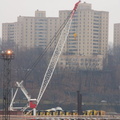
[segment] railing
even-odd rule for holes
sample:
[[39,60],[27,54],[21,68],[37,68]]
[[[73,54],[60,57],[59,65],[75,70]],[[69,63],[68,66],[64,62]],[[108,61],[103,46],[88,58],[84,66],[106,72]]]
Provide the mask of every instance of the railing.
[[[120,115],[103,115],[99,116],[101,115],[97,116],[91,115],[92,116],[86,115],[87,116],[83,115],[69,116],[32,116],[28,115],[30,116],[24,115],[10,115],[10,120],[120,120]],[[1,114],[0,116],[0,120],[2,120],[3,116]]]

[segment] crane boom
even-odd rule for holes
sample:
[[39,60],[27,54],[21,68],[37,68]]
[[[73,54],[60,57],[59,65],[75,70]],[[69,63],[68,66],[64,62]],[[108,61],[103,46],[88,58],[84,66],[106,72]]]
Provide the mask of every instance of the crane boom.
[[77,8],[79,3],[80,3],[80,1],[76,3],[72,11],[72,12],[68,21],[61,32],[58,42],[52,56],[49,64],[45,74],[43,80],[38,96],[37,100],[37,104],[39,104],[40,101],[50,81],[54,71],[60,55],[61,55],[63,48],[68,36],[70,28],[72,21],[73,16]]
[[13,105],[16,95],[18,91],[18,88],[17,88],[13,97],[10,104],[10,110],[13,110]]

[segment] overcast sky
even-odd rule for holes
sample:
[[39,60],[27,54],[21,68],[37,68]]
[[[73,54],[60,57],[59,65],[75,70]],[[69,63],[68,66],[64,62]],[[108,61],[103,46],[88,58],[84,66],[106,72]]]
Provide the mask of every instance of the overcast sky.
[[[78,0],[0,0],[0,37],[2,37],[2,23],[16,22],[19,15],[24,16],[34,16],[34,12],[38,9],[38,10],[42,10],[46,11],[47,17],[51,17],[58,16],[58,11],[61,10],[72,10],[73,7],[76,2],[78,2]],[[120,23],[120,0],[82,0],[82,4],[84,2],[91,3],[92,5],[92,9],[97,10],[108,11],[109,13],[109,41],[112,42],[113,40],[113,24],[116,23]]]

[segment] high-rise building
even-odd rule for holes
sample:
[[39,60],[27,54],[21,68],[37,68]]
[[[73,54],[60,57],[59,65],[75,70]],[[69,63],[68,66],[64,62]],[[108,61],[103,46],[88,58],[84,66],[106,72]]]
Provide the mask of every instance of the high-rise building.
[[6,43],[7,41],[13,44],[13,43],[17,44],[17,46],[21,48],[29,48],[40,47],[44,49],[49,42],[52,38],[55,33],[56,32],[59,25],[58,21],[59,21],[58,17],[46,17],[46,13],[45,11],[41,11],[37,10],[36,12],[35,10],[35,17],[31,17],[21,16],[18,17],[17,22],[11,23],[3,23],[2,28],[2,37],[3,43]]
[[[65,44],[64,54],[67,54],[63,56],[59,62],[59,65],[63,67],[66,66],[72,66],[72,69],[74,65],[77,66],[80,68],[91,69],[102,69],[103,67],[103,61],[106,56],[108,44],[108,28],[109,20],[108,22],[109,17],[109,13],[105,11],[98,11],[94,10],[91,8],[91,4],[85,3],[83,3],[79,5],[78,10],[77,10],[75,15],[73,21],[69,35],[66,45]],[[61,12],[60,10],[60,20],[62,23],[64,19],[69,15],[70,11],[66,10],[62,10]],[[77,59],[72,59],[72,58],[76,58]],[[76,61],[77,61],[77,65],[76,65]]]
[[[76,66],[80,68],[88,69],[102,69],[103,65],[103,60],[106,56],[108,44],[108,31],[109,17],[109,13],[105,11],[101,11],[93,10],[91,4],[85,3],[86,2],[79,4],[78,8],[74,16],[67,41],[65,44],[63,52],[58,62],[58,66],[61,67],[76,68]],[[71,10],[60,10],[59,13],[59,17],[46,17],[46,12],[37,10],[36,12],[35,10],[35,17],[27,17],[19,16],[17,22],[13,23],[5,23],[3,24],[2,37],[3,42],[7,41],[11,41],[16,43],[19,47],[25,47],[30,48],[38,46],[44,48],[45,48],[48,43],[49,43],[56,32],[60,26],[71,12]],[[55,41],[53,46],[57,45],[57,40]]]
[[114,23],[114,48],[120,47],[120,23],[116,23],[115,25]]

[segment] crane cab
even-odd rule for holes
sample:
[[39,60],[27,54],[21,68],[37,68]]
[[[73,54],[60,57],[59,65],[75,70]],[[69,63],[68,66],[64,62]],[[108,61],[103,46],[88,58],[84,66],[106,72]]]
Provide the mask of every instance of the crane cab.
[[29,107],[32,108],[36,108],[37,106],[37,100],[35,99],[30,99],[29,103]]

